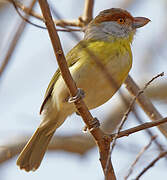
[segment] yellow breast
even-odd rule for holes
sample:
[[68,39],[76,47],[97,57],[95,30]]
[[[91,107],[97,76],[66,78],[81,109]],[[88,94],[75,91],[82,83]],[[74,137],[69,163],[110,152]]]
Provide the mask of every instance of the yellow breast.
[[[130,43],[126,43],[126,41],[120,41],[109,42],[99,41],[89,41],[85,42],[87,45],[86,49],[81,46],[80,43],[76,46],[68,53],[66,57],[69,67],[72,76],[78,87],[83,89],[85,93],[84,101],[85,101],[89,109],[95,108],[103,104],[111,98],[115,93],[121,85],[127,76],[131,68],[132,62],[132,56],[131,52]],[[54,103],[58,109],[69,109],[71,114],[76,109],[71,105],[64,100],[69,98],[69,92],[58,70],[54,76],[51,84],[49,87],[55,82],[54,86],[52,93]],[[106,77],[104,73],[99,67],[94,59],[96,57],[101,63],[109,74],[114,83],[112,83]],[[91,51],[91,55],[87,50]],[[115,83],[117,84],[115,88]],[[48,93],[50,88],[48,88]]]
[[[127,76],[131,68],[132,62],[132,56],[131,52],[130,45],[126,44],[123,42],[115,42],[115,43],[100,41],[101,42],[94,41],[96,42],[90,42],[87,48],[91,51],[90,55],[87,50],[81,49],[79,53],[77,52],[80,59],[72,66],[70,68],[71,73],[78,87],[82,88],[85,92],[86,96],[85,97],[85,101],[90,110],[91,109],[97,107],[103,104],[111,98],[115,93],[121,85]],[[98,66],[92,55],[97,57],[98,62],[99,60],[109,74],[109,75],[113,81],[113,83],[111,83],[102,70]]]

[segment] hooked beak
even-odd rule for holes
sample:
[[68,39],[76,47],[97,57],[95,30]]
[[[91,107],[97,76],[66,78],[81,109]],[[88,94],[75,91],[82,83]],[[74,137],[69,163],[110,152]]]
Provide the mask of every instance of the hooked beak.
[[132,27],[133,25],[133,28],[136,28],[134,29],[139,28],[145,26],[147,23],[151,21],[150,19],[143,17],[134,17],[133,23]]

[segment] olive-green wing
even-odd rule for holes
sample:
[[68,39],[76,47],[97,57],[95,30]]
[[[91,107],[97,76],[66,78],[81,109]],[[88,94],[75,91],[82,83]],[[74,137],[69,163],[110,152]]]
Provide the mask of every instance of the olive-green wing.
[[40,109],[40,114],[41,114],[46,103],[50,97],[55,83],[60,75],[60,71],[58,68],[57,70],[53,76],[49,84],[45,93],[44,99]]
[[[57,70],[53,76],[49,84],[44,97],[44,100],[41,106],[40,110],[40,114],[41,114],[46,103],[51,96],[54,86],[56,82],[60,75],[61,74],[59,69],[57,69]],[[67,54],[66,58],[68,66],[69,67],[70,67],[74,64],[79,60],[79,57],[78,53],[75,53],[80,51],[80,48],[79,44],[77,45]]]

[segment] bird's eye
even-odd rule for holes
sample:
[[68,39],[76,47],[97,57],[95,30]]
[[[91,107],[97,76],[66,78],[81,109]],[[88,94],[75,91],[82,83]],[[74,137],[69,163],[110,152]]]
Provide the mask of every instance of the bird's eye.
[[120,24],[124,24],[125,23],[125,19],[121,18],[120,18],[116,21]]

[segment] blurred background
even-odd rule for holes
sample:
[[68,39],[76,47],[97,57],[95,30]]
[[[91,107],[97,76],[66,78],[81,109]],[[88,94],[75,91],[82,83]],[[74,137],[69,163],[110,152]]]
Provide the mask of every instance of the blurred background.
[[[48,151],[45,156],[39,169],[35,172],[27,173],[20,170],[16,165],[16,159],[18,155],[16,149],[22,147],[26,138],[31,136],[40,123],[39,109],[43,100],[44,94],[49,82],[57,68],[56,60],[52,48],[47,31],[28,24],[23,25],[23,21],[18,15],[12,4],[4,0],[0,0],[0,84],[0,149],[8,152],[9,158],[12,153],[17,155],[6,160],[0,157],[0,179],[5,180],[20,179],[29,180],[52,178],[61,179],[94,179],[99,180],[103,179],[103,174],[99,160],[98,150],[94,148],[94,144],[87,146],[82,143],[77,138],[78,144],[74,146],[80,146],[86,151],[80,152],[69,152],[68,148],[61,146],[58,148],[52,148],[52,151]],[[167,23],[166,19],[167,15],[167,1],[163,0],[139,0],[107,0],[103,1],[99,0],[95,0],[94,9],[93,13],[95,17],[100,11],[108,8],[117,7],[125,8],[135,16],[144,16],[152,20],[150,24],[138,30],[132,45],[133,57],[133,66],[130,74],[137,83],[141,87],[158,73],[165,72],[165,76],[157,79],[148,88],[146,93],[160,113],[165,117],[167,114],[166,110],[167,106],[167,63],[166,59],[167,55],[167,33]],[[150,137],[145,130],[130,136],[119,139],[112,155],[112,160],[117,177],[121,180],[126,176],[128,171],[136,156],[143,147],[149,143]],[[114,127],[118,124],[126,109],[118,92],[111,100],[102,106],[90,112],[99,119],[104,128],[109,125],[108,132],[112,131]],[[60,14],[62,19],[72,20],[77,18],[82,15],[84,4],[84,0],[52,0],[51,2],[56,11]],[[90,138],[88,134],[84,135],[82,131],[84,124],[80,117],[75,114],[67,119],[63,125],[57,130],[56,135],[63,139],[60,143],[68,143],[68,136],[70,143],[73,136],[80,135]],[[132,179],[159,154],[159,148],[153,143],[151,147],[146,151],[137,164],[132,175],[128,179]],[[167,176],[167,159],[162,159],[141,178],[144,180],[153,180],[158,178]],[[59,32],[63,48],[66,54],[77,42],[69,32]],[[150,129],[154,135],[158,135],[157,140],[166,150],[166,138],[161,134],[157,128]],[[139,123],[133,113],[131,113],[124,127],[126,129],[135,126]],[[139,117],[143,122],[150,121],[141,108],[135,105],[135,111]],[[17,43],[13,44],[14,49],[9,57],[9,49],[12,49],[11,43],[17,31]],[[120,89],[129,100],[129,94],[124,85]],[[42,22],[31,17],[30,21],[45,26]],[[39,14],[41,13],[37,2],[33,10]],[[8,63],[2,71],[3,63],[8,54]],[[84,33],[80,32],[75,33],[82,39]],[[28,1],[19,1],[26,5]],[[18,34],[18,26],[19,31],[23,33]]]

